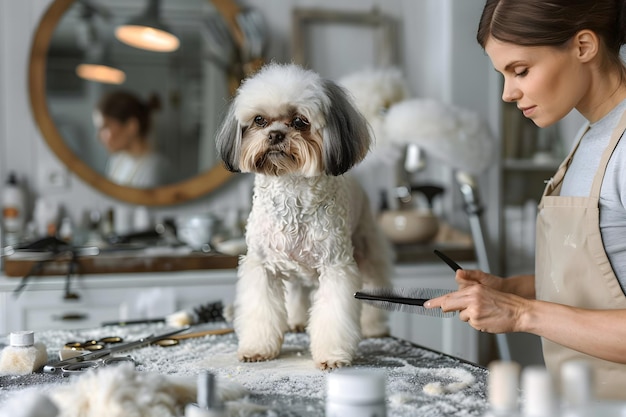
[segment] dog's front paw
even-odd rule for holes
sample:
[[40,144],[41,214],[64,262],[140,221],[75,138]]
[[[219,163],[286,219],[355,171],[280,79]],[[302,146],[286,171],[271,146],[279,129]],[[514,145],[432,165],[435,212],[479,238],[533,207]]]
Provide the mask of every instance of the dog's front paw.
[[238,359],[243,362],[258,362],[267,361],[276,358],[279,354],[270,354],[254,353],[244,352],[238,351]]
[[243,362],[257,362],[270,360],[276,358],[280,352],[281,340],[279,343],[267,344],[263,346],[257,345],[252,346],[250,345],[247,346],[240,344],[237,353],[239,360]]
[[343,359],[329,359],[327,360],[321,360],[323,361],[315,360],[315,366],[321,370],[330,370],[347,366],[351,366],[352,363],[351,360]]

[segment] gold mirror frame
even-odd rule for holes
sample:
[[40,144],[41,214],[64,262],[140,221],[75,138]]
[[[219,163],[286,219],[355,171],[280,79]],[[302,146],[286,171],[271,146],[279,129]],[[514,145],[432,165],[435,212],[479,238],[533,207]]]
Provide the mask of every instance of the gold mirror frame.
[[35,33],[31,49],[29,68],[29,93],[32,112],[41,133],[50,148],[68,168],[79,177],[94,188],[103,193],[124,202],[150,206],[162,206],[180,204],[203,196],[218,188],[230,178],[231,174],[220,164],[190,179],[174,184],[148,189],[143,189],[121,186],[110,181],[86,164],[68,147],[56,126],[49,112],[46,99],[46,59],[52,35],[63,15],[76,0],[55,0],[49,7],[40,21]]

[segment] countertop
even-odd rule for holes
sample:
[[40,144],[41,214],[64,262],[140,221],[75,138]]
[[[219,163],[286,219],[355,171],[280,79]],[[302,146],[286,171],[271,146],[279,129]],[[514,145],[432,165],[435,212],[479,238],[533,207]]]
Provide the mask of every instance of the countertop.
[[[4,275],[10,278],[20,278],[26,275],[35,276],[63,276],[69,273],[80,275],[146,272],[159,272],[226,269],[237,268],[239,256],[226,254],[214,251],[206,253],[194,251],[185,246],[179,247],[145,247],[135,248],[131,245],[123,248],[113,247],[101,249],[87,247],[83,254],[79,249],[74,257],[70,252],[54,254],[50,252],[20,251],[4,257]],[[431,242],[416,244],[392,244],[396,264],[431,262],[440,262],[433,252],[436,248],[459,262],[475,261],[475,252],[471,236],[442,222],[437,236]],[[92,249],[100,251],[96,254],[88,254]]]
[[[76,264],[73,273],[78,275],[145,272],[161,272],[194,270],[233,269],[237,267],[238,257],[224,254],[195,252],[178,253],[174,252],[169,253],[154,251],[121,251],[117,252],[107,252],[91,256],[81,256],[75,259]],[[66,255],[54,257],[50,254],[42,253],[37,256],[7,256],[4,262],[4,272],[7,277],[20,278],[30,273],[34,276],[66,275],[69,270],[71,257]],[[39,268],[35,272],[33,268]]]
[[[178,346],[169,347],[149,346],[127,351],[137,362],[136,373],[157,373],[170,377],[195,379],[202,370],[216,374],[218,384],[238,384],[243,389],[239,398],[232,398],[226,404],[229,416],[324,417],[326,381],[331,371],[320,371],[314,367],[308,349],[309,339],[305,333],[287,333],[279,358],[271,361],[254,363],[240,363],[236,357],[237,338],[234,333],[182,340]],[[383,372],[386,377],[386,404],[388,417],[421,416],[482,416],[487,408],[486,389],[487,369],[395,338],[364,339],[360,344],[353,367],[357,369],[373,369]],[[36,340],[45,344],[50,358],[55,359],[62,344],[71,340],[86,340],[115,335],[122,336],[127,342],[155,333],[161,333],[170,329],[162,325],[137,325],[121,327],[115,326],[69,331],[46,331],[35,333]],[[0,376],[0,415],[3,405],[29,390],[36,389],[54,399],[55,390],[67,389],[67,384],[76,384],[83,375],[64,378],[59,375],[36,373],[24,376]],[[6,338],[0,338],[0,347],[6,342]]]
[[[161,272],[199,270],[232,269],[237,267],[239,257],[214,252],[204,253],[200,252],[168,253],[161,251],[120,251],[118,252],[106,252],[91,256],[81,256],[75,259],[76,264],[73,273],[78,275],[147,272]],[[63,255],[54,257],[48,253],[38,253],[7,256],[4,261],[4,274],[10,278],[20,278],[28,274],[35,276],[65,276],[69,271],[71,256]],[[470,243],[438,242],[423,244],[394,245],[395,259],[396,264],[431,263],[442,262],[433,252],[436,248],[459,262],[475,261],[474,247]]]

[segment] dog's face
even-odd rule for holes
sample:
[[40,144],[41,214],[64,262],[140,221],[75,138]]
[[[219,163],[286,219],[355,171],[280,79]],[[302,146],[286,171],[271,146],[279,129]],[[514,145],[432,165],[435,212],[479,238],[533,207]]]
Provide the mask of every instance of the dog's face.
[[268,175],[299,174],[307,176],[319,175],[323,170],[323,141],[320,130],[313,128],[307,117],[302,114],[297,108],[287,108],[281,113],[260,113],[254,116],[250,124],[245,127],[242,132],[241,154],[239,167],[241,171],[261,173]]
[[254,76],[246,80],[239,89],[220,130],[217,137],[217,149],[227,168],[232,171],[251,172],[276,176],[288,174],[296,174],[309,177],[322,174],[341,175],[366,156],[371,141],[367,122],[355,108],[344,91],[333,82],[321,79],[317,74],[294,65],[268,64]]

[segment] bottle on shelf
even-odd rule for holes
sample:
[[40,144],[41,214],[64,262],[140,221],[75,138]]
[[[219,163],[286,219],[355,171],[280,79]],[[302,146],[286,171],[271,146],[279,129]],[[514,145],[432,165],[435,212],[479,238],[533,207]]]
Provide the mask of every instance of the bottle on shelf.
[[6,244],[10,245],[18,243],[24,230],[25,218],[25,198],[23,190],[18,183],[16,174],[11,172],[5,185],[2,197],[2,224],[4,233],[4,237]]

